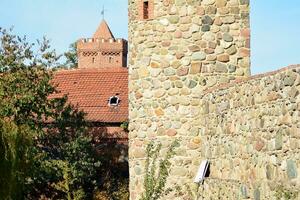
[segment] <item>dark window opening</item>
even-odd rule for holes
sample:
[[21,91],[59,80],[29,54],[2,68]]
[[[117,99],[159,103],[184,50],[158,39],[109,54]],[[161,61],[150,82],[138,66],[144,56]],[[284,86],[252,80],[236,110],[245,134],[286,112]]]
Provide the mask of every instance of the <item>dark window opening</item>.
[[95,58],[93,57],[92,59],[92,63],[95,63]]
[[112,63],[113,58],[111,57],[109,57],[109,63]]
[[144,1],[143,4],[143,18],[145,19],[149,19],[149,2],[148,1]]
[[120,101],[120,100],[117,96],[113,96],[109,98],[109,106],[118,106]]

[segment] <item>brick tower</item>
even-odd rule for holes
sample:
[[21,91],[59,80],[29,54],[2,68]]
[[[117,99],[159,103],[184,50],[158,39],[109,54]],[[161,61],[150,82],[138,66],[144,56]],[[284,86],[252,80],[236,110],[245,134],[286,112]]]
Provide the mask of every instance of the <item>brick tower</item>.
[[[201,124],[209,125],[213,123],[203,120],[202,116],[212,109],[219,111],[216,107],[210,106],[202,99],[205,91],[220,84],[227,84],[238,79],[244,79],[250,76],[250,49],[249,0],[129,0],[129,90],[129,142],[130,190],[132,200],[139,199],[143,192],[143,184],[145,161],[146,156],[145,149],[150,140],[160,141],[163,145],[164,151],[170,142],[177,139],[181,142],[173,162],[173,169],[168,180],[167,185],[173,189],[176,184],[192,183],[200,161],[206,158],[206,148],[204,144],[210,136],[206,138],[200,135],[210,130],[199,128]],[[181,197],[177,198],[171,195],[161,199],[186,199]],[[227,102],[219,102],[226,108]],[[217,166],[214,162],[211,166]]]
[[97,30],[94,34],[92,38],[87,38],[78,40],[77,44],[78,54],[78,68],[96,68],[119,67],[127,67],[127,41],[123,39],[115,39],[108,25],[105,20],[102,20]]

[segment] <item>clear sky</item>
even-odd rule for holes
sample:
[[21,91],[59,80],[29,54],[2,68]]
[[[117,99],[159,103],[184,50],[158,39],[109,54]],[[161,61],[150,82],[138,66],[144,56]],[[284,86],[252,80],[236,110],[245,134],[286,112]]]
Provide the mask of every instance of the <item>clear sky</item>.
[[[51,40],[52,47],[61,53],[68,49],[69,44],[83,37],[91,37],[100,22],[102,18],[101,13],[102,5],[105,5],[105,19],[109,24],[116,38],[128,38],[127,25],[128,21],[127,12],[127,0],[0,0],[0,27],[9,28],[13,25],[15,33],[22,35],[27,35],[31,41],[46,36]],[[292,64],[300,64],[300,0],[251,0],[251,51],[252,49],[251,62],[252,74],[261,73],[274,70]]]

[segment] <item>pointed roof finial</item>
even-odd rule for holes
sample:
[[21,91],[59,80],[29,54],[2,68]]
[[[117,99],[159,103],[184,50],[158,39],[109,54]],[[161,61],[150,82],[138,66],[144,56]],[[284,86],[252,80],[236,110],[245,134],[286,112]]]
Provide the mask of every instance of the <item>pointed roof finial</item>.
[[93,37],[94,38],[109,39],[114,39],[114,37],[108,25],[105,20],[102,20],[102,21],[99,26]]
[[101,13],[103,21],[105,18],[105,10],[106,12],[104,5],[103,5]]

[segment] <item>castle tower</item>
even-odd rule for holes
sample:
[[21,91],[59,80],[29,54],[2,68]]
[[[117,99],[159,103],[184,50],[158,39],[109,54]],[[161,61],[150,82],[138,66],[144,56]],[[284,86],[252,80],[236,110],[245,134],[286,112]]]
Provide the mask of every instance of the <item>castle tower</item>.
[[250,76],[250,37],[249,14],[249,0],[129,0],[129,96],[130,144],[129,148],[130,184],[131,200],[138,199],[143,192],[143,184],[146,144],[151,140],[163,142],[163,148],[176,138],[180,141],[176,159],[172,161],[175,167],[168,180],[168,186],[174,188],[175,184],[191,183],[199,166],[199,161],[206,152],[203,145],[205,138],[201,138],[201,131],[208,131],[198,129],[196,125],[210,123],[201,120],[200,116],[207,112],[208,106],[202,105],[201,97],[207,89],[239,79],[243,79]]
[[78,68],[96,68],[119,67],[127,67],[127,41],[123,39],[115,39],[108,25],[104,19],[100,24],[97,30],[94,34],[92,38],[81,39],[77,42],[78,58]]

